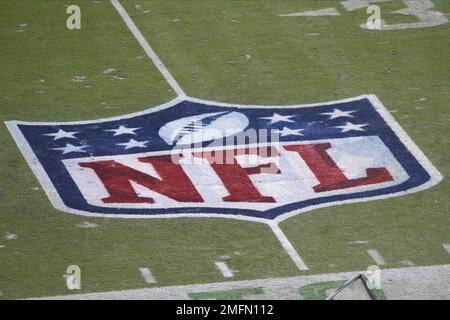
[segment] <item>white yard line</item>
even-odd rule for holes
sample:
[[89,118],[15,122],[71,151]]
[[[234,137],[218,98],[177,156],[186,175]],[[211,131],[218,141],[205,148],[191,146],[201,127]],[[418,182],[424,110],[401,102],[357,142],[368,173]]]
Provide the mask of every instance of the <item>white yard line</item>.
[[139,30],[134,23],[124,8],[118,0],[111,0],[111,2],[122,18],[127,26],[148,56],[152,61],[178,96],[184,97],[186,95],[172,75],[165,66]]
[[18,238],[16,234],[8,232],[7,232],[4,238],[6,240],[16,240]]
[[374,249],[368,249],[367,252],[369,255],[377,265],[385,265],[385,261],[384,259],[378,251]]
[[[111,2],[122,18],[134,36],[152,61],[165,78],[169,84],[177,94],[180,97],[186,97],[185,93],[151,47],[134,23],[124,8],[118,0],[111,0]],[[270,226],[280,242],[299,270],[308,270],[308,268],[290,242],[278,226],[278,223],[269,223]],[[221,262],[215,263],[225,276],[223,277],[228,277],[233,274],[228,268],[225,263]],[[228,270],[225,272],[224,266]]]
[[313,11],[297,12],[296,13],[284,14],[279,15],[279,16],[284,17],[294,17],[303,16],[308,17],[327,16],[339,16],[341,15],[337,9],[333,7],[329,7],[331,8],[326,8]]
[[280,242],[282,246],[293,261],[299,270],[309,270],[309,269],[304,262],[296,250],[288,239],[279,227],[277,223],[269,223],[268,225],[270,226],[273,232],[277,238]]
[[217,261],[219,262],[215,262],[215,264],[219,270],[225,278],[229,278],[234,276],[234,274],[229,268],[226,263],[222,261]]
[[157,283],[157,282],[150,270],[147,268],[140,268],[139,270],[145,281],[149,284],[153,284]]
[[450,243],[447,243],[442,245],[445,250],[450,254]]

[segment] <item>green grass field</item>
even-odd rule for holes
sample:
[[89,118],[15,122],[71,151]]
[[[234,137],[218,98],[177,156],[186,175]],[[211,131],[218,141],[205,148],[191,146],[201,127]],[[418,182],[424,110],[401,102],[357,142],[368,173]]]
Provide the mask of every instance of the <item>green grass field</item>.
[[[147,40],[186,93],[193,97],[230,103],[276,105],[324,102],[372,93],[378,96],[405,130],[442,174],[445,180],[433,188],[411,195],[362,203],[334,206],[300,214],[281,223],[281,227],[310,269],[303,272],[297,269],[266,224],[220,218],[126,219],[90,218],[61,212],[53,208],[5,126],[0,124],[0,299],[9,299],[69,294],[63,275],[68,265],[76,264],[82,268],[82,293],[150,287],[138,272],[140,267],[149,267],[160,286],[219,282],[225,280],[214,264],[221,256],[228,255],[227,264],[237,272],[232,280],[275,278],[308,274],[333,273],[367,269],[373,262],[366,249],[377,249],[386,261],[385,268],[450,264],[450,256],[441,245],[450,242],[449,154],[450,114],[450,23],[427,28],[386,31],[365,30],[358,26],[368,18],[364,9],[347,12],[338,1],[236,1],[216,0],[166,1],[122,0],[122,4]],[[66,29],[66,1],[4,0],[0,5],[0,123],[9,120],[44,121],[69,121],[102,118],[134,112],[160,105],[174,98],[175,94],[140,46],[109,1],[70,1],[81,8],[81,30]],[[383,19],[392,24],[418,22],[416,17],[390,13],[405,7],[403,0],[377,4],[382,8]],[[320,9],[335,6],[342,15],[325,17],[280,17],[281,14]],[[433,0],[434,9],[449,17],[450,1]],[[94,228],[79,228],[79,224],[87,221],[98,226]],[[18,238],[8,240],[7,234],[15,234]],[[117,69],[111,73],[103,73],[110,68]],[[353,241],[368,241],[358,245]]]

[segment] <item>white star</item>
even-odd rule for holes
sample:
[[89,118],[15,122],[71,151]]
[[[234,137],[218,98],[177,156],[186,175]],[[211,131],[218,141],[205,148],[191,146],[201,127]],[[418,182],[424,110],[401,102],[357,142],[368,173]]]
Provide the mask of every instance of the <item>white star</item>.
[[128,134],[137,135],[135,134],[137,133],[133,132],[142,128],[128,128],[124,126],[120,125],[118,129],[112,129],[106,130],[104,131],[114,132],[114,136],[116,136],[124,134]]
[[62,154],[65,154],[73,152],[86,152],[86,151],[82,149],[88,146],[84,145],[85,146],[75,146],[71,144],[66,144],[66,146],[65,147],[57,148],[52,148],[53,150],[57,150],[62,151]]
[[351,115],[352,113],[356,112],[356,110],[352,111],[343,111],[338,109],[334,109],[333,112],[323,113],[320,114],[323,115],[328,115],[331,117],[329,118],[330,120],[335,119],[341,117],[353,117],[355,116]]
[[306,129],[292,129],[285,127],[281,130],[275,130],[281,134],[281,137],[291,135],[297,135],[304,136],[302,135],[304,134],[300,133]]
[[150,141],[137,141],[133,139],[130,139],[129,142],[125,143],[119,143],[116,145],[121,145],[125,146],[125,150],[126,150],[137,147],[140,148],[145,148],[146,146],[145,144],[149,142]]
[[263,119],[270,120],[272,125],[273,124],[279,122],[295,122],[294,120],[290,120],[290,118],[295,117],[291,115],[286,115],[286,116],[278,114],[279,113],[274,113],[273,116],[269,117],[261,117],[261,119]]
[[335,128],[339,128],[343,130],[340,132],[357,131],[364,131],[366,130],[361,128],[364,127],[368,125],[369,124],[355,124],[348,122],[346,122],[346,124],[342,126],[335,126]]
[[59,129],[59,131],[55,133],[45,134],[47,136],[52,136],[55,138],[52,140],[56,140],[64,138],[68,138],[77,139],[74,135],[78,133],[79,132],[67,132],[61,129]]

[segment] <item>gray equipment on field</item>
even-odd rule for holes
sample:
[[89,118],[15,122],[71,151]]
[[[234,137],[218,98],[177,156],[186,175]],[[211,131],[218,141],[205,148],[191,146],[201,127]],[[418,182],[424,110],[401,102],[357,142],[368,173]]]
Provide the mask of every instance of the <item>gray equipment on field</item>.
[[368,280],[363,274],[361,274],[346,282],[346,283],[339,288],[335,290],[332,294],[327,297],[326,300],[377,300],[376,295],[370,287]]

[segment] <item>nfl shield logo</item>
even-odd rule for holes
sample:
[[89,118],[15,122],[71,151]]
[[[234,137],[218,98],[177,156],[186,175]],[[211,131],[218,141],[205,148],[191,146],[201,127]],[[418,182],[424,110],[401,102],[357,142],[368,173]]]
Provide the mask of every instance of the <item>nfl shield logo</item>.
[[331,205],[402,195],[431,187],[443,178],[373,94],[345,100],[311,105],[279,106],[254,106],[225,104],[184,97],[176,99],[164,105],[138,113],[114,118],[91,121],[58,123],[38,123],[11,121],[6,124],[55,207],[68,212],[93,216],[132,217],[218,216],[261,221],[277,221],[300,212]]

